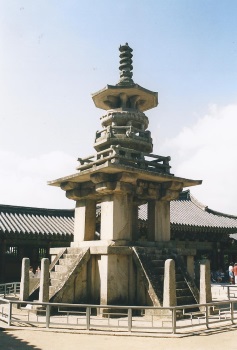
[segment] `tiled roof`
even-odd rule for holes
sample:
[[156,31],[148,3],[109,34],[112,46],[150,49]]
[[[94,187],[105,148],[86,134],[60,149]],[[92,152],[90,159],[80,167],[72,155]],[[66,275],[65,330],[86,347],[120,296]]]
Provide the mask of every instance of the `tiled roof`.
[[[26,207],[6,205],[0,205],[0,237],[17,237],[21,236],[35,238],[39,237],[72,240],[72,236],[74,227],[74,209],[69,210],[49,209]],[[171,201],[171,230],[190,232],[225,232],[231,234],[237,233],[237,217],[217,212],[212,210],[200,203],[191,195],[189,191],[185,191],[181,193],[179,200]],[[139,207],[139,219],[143,221],[147,221],[147,205],[145,204]],[[96,216],[100,216],[100,208],[98,207]]]
[[38,236],[46,236],[48,237],[57,236],[63,239],[70,236],[73,232],[74,222],[74,210],[47,209],[39,208],[26,207],[6,205],[0,205],[0,236],[11,235],[11,236],[18,235],[34,235],[34,238]]
[[[203,229],[207,229],[218,230],[224,229],[230,232],[237,232],[237,217],[212,210],[207,207],[199,202],[192,196],[188,190],[181,193],[180,198],[177,200],[171,201],[170,208],[170,214],[171,228],[182,229],[187,229],[188,226],[191,230],[195,230],[195,228]],[[143,220],[147,220],[147,205],[145,204],[140,207],[139,212],[139,219]]]

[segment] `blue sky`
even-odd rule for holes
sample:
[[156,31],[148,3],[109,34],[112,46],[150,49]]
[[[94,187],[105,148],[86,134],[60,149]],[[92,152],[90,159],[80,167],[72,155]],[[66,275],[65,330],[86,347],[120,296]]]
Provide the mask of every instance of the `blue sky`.
[[159,93],[159,107],[147,112],[154,143],[154,153],[172,156],[172,171],[179,176],[203,180],[203,185],[191,190],[197,198],[216,210],[237,214],[235,174],[237,170],[235,150],[237,146],[236,134],[237,100],[237,28],[236,24],[237,2],[220,0],[139,0],[114,1],[100,0],[89,1],[55,0],[0,0],[0,47],[2,54],[0,58],[1,79],[0,84],[1,99],[0,110],[1,129],[0,146],[0,181],[5,185],[0,187],[0,203],[46,207],[73,207],[74,203],[66,198],[62,190],[45,185],[48,180],[74,173],[78,158],[94,153],[93,144],[96,130],[101,129],[99,118],[104,112],[94,107],[91,95],[108,84],[117,84],[119,77],[119,45],[128,42],[134,51],[133,66],[134,82]]

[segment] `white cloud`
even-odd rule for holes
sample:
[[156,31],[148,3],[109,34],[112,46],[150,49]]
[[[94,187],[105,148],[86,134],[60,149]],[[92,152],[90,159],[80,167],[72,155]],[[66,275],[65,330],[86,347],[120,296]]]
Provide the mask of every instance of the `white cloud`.
[[237,201],[236,197],[237,193],[236,179],[237,169],[237,105],[233,104],[223,107],[219,107],[215,105],[210,106],[208,113],[203,117],[198,120],[198,122],[189,128],[185,127],[177,136],[172,139],[167,139],[162,148],[162,152],[171,155],[172,159],[171,164],[174,175],[183,177],[203,180],[203,184],[199,186],[191,188],[191,192],[201,201],[213,209],[235,215],[237,215]]
[[[197,121],[192,127],[185,127],[175,138],[167,139],[160,149],[158,154],[171,155],[172,172],[177,176],[194,179],[202,179],[204,184],[191,188],[191,192],[197,199],[215,210],[237,215],[237,202],[236,198],[237,190],[236,184],[237,164],[236,152],[237,148],[237,105],[233,104],[224,107],[210,106],[208,113]],[[35,157],[22,156],[16,153],[5,151],[0,151],[0,178],[1,182],[0,191],[0,203],[5,204],[41,207],[56,208],[73,208],[75,203],[65,197],[65,192],[59,188],[47,185],[47,181],[68,175],[76,172],[75,168],[77,163],[75,158],[63,152],[52,152]]]
[[47,181],[53,180],[76,172],[75,168],[77,164],[74,158],[62,152],[53,152],[33,158],[28,158],[12,152],[4,151],[0,151],[0,163],[1,161],[0,176],[1,183],[0,192],[0,203],[3,204],[41,207],[54,208],[74,208],[74,203],[65,197],[65,192],[57,187],[48,186]]

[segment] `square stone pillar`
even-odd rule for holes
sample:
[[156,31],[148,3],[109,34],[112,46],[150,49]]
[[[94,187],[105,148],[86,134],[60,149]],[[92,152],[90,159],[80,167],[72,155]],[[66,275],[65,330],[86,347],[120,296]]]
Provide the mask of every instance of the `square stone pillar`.
[[116,194],[107,195],[102,198],[101,205],[101,240],[131,240],[132,222],[132,214],[133,208],[131,198],[131,196],[127,194],[115,193]]
[[129,302],[129,297],[130,293],[129,288],[129,282],[130,278],[129,273],[129,264],[130,260],[128,255],[123,255],[112,254],[108,255],[101,255],[101,259],[99,261],[100,288],[100,304],[105,305],[111,305],[109,304],[117,305],[127,305]]
[[148,240],[151,241],[170,241],[170,202],[168,201],[161,201],[153,200],[148,202]]
[[40,280],[39,297],[39,302],[49,302],[49,259],[47,258],[43,258],[41,261],[41,273]]
[[29,287],[30,279],[29,275],[30,263],[30,259],[28,258],[23,258],[22,261],[21,276],[20,291],[20,295],[19,300],[24,301],[28,300],[29,296]]
[[163,307],[177,306],[176,289],[176,284],[175,267],[175,263],[173,259],[168,259],[165,261],[164,272],[164,279],[163,298]]
[[75,211],[74,232],[74,242],[78,242],[94,240],[95,235],[96,221],[96,201],[87,199],[88,200],[85,200],[77,201]]
[[202,260],[200,263],[200,298],[199,303],[202,304],[212,302],[211,283],[210,260]]

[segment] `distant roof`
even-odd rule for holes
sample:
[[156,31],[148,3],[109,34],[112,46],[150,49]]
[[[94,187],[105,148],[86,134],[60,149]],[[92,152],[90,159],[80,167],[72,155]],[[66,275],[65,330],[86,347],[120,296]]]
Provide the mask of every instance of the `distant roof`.
[[35,238],[43,235],[44,238],[60,237],[60,239],[65,239],[72,236],[74,225],[74,209],[69,210],[38,208],[6,205],[0,205],[0,237],[5,235],[13,237],[19,236],[30,236]]
[[[188,229],[193,232],[208,231],[217,232],[224,231],[230,233],[237,233],[237,216],[230,215],[215,211],[209,208],[205,205],[201,203],[191,194],[189,190],[186,190],[181,193],[178,200],[171,201],[170,208],[170,213],[171,229],[175,230],[184,231]],[[139,213],[139,219],[143,220],[147,220],[147,205],[145,204],[140,206]]]

